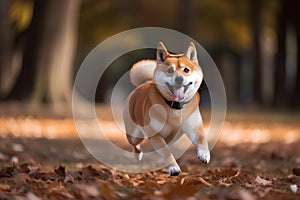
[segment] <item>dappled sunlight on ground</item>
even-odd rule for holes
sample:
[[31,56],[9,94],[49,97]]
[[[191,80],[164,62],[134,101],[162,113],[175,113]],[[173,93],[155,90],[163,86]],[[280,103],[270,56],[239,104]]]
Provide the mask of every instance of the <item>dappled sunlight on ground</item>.
[[[270,141],[279,141],[287,143],[291,143],[298,140],[300,137],[300,124],[298,123],[300,120],[300,115],[294,115],[292,120],[285,119],[289,117],[286,113],[282,115],[270,113],[265,113],[263,118],[261,115],[257,119],[254,113],[247,114],[235,113],[229,113],[221,135],[219,141],[230,145],[234,145],[240,143],[245,143],[249,142],[254,143],[264,143]],[[28,137],[62,138],[77,138],[78,136],[75,124],[72,118],[40,118],[30,116],[22,117],[0,117],[0,134],[3,136]],[[124,138],[124,133],[117,125],[115,122],[107,118],[103,120],[101,119],[95,120],[79,121],[80,125],[79,127],[82,133],[92,136],[92,133],[96,135],[100,124],[101,129],[106,137],[113,139]],[[207,124],[204,119],[205,128],[207,132]]]

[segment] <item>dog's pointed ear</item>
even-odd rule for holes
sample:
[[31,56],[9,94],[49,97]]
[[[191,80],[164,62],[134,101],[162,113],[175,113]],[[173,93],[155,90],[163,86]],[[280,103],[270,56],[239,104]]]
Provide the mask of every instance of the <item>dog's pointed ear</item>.
[[195,46],[193,42],[191,42],[184,54],[184,56],[193,62],[198,62],[197,55],[197,51]]
[[158,46],[157,47],[156,56],[156,60],[160,62],[164,62],[167,57],[169,54],[165,46],[162,42],[159,42]]

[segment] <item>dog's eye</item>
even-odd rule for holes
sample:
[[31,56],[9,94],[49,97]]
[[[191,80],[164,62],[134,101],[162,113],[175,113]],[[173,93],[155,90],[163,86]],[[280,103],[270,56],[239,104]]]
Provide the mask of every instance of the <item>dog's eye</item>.
[[190,70],[188,68],[184,68],[184,70],[182,70],[186,73],[189,73]]
[[173,68],[169,68],[167,71],[167,73],[171,74],[175,71],[174,70]]

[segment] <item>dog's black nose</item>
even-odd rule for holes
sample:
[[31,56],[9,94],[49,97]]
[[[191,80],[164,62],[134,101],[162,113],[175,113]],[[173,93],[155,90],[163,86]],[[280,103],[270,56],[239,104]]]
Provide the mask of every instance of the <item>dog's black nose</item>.
[[175,80],[176,84],[180,85],[180,83],[181,85],[183,81],[183,77],[181,76],[176,76]]

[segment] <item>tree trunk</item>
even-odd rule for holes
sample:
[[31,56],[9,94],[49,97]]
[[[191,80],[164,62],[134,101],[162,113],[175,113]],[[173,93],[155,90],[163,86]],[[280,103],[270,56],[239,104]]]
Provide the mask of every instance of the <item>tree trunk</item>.
[[294,92],[293,104],[296,106],[300,106],[300,26],[299,22],[298,22],[296,30],[297,38],[297,71],[296,82]]
[[278,17],[278,25],[277,30],[278,34],[277,38],[278,46],[277,56],[275,68],[275,82],[274,97],[275,95],[274,101],[275,105],[279,106],[283,106],[286,102],[284,102],[285,100],[286,92],[285,84],[286,74],[285,66],[286,60],[286,38],[287,18],[287,9],[286,0],[281,0],[281,9],[280,13]]
[[298,14],[300,6],[300,2],[298,0],[294,0],[292,4],[291,3],[292,10],[291,14],[292,16],[292,20],[295,27],[296,32],[297,48],[297,68],[296,81],[293,94],[293,105],[298,106],[300,106],[300,27],[299,14]]
[[259,104],[263,103],[262,102],[262,95],[261,72],[261,48],[260,44],[261,28],[261,1],[259,0],[253,0],[252,3],[252,16],[253,36],[253,45],[254,43],[253,52],[254,67],[253,80],[253,97],[254,103]]
[[72,81],[73,57],[76,49],[77,33],[77,28],[79,13],[80,0],[71,0],[73,1],[65,0],[48,0],[48,7],[45,20],[43,26],[43,32],[41,36],[41,47],[38,58],[37,63],[38,68],[33,95],[32,94],[31,102],[33,105],[41,102],[44,98],[51,103],[55,112],[60,112],[66,108],[70,109],[72,87],[71,85]]
[[8,91],[10,86],[10,81],[8,77],[10,75],[10,71],[12,66],[12,49],[13,45],[11,28],[9,18],[9,12],[10,0],[1,0],[0,3],[0,98],[4,97]]
[[197,17],[196,15],[195,17],[196,12],[195,11],[194,0],[179,0],[178,13],[178,20],[179,24],[178,31],[179,31],[186,34],[191,37],[193,37],[195,33],[194,34],[195,21]]
[[43,33],[43,26],[45,18],[49,0],[45,1],[41,0],[36,0],[34,3],[34,11],[32,21],[24,37],[23,63],[20,73],[13,87],[8,96],[8,100],[28,100],[33,90],[34,82],[36,76],[37,68],[37,61],[39,57],[39,53],[43,47],[42,48],[41,41],[41,37]]
[[31,108],[38,108],[42,102],[50,103],[55,112],[65,113],[65,109],[70,110],[72,88],[73,58],[76,48],[78,20],[79,16],[80,0],[36,0],[34,3],[34,11],[33,18],[25,39],[23,67],[14,87],[9,97],[15,100],[29,100],[30,105],[38,105]]

